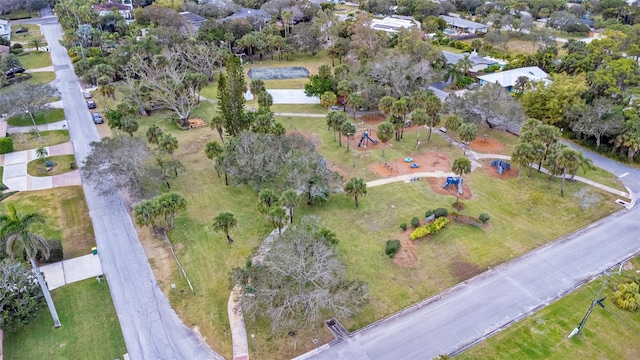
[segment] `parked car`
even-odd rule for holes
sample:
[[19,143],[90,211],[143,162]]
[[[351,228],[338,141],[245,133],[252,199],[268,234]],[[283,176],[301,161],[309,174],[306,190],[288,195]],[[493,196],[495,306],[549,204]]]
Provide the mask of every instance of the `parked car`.
[[11,68],[6,71],[5,72],[5,76],[10,77],[12,77],[16,75],[16,74],[20,74],[25,72],[25,69],[21,67],[17,67],[15,68]]
[[92,113],[92,117],[94,124],[102,124],[104,121],[102,116],[98,113]]
[[86,102],[89,109],[94,109],[98,106],[97,105],[95,101],[95,100],[90,100],[86,101]]
[[26,33],[30,30],[29,29],[25,27],[21,27],[19,28],[14,32],[18,34],[21,33]]
[[91,92],[87,91],[84,91],[83,93],[83,97],[86,99],[91,99],[92,97]]
[[440,127],[439,130],[444,133],[448,132],[446,131],[448,130],[444,127]]

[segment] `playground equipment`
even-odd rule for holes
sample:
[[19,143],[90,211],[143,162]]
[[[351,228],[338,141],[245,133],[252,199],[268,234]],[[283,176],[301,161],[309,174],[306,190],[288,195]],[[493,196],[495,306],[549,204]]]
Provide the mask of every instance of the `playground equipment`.
[[413,159],[410,157],[408,157],[403,160],[406,162],[410,162],[408,163],[413,162]]
[[412,163],[410,166],[410,167],[416,169],[414,168],[419,168],[420,166],[420,165],[416,163]]
[[456,177],[447,177],[445,182],[443,186],[445,189],[450,185],[457,185],[459,194],[461,194],[463,193],[463,189],[462,184],[463,183],[462,178]]
[[501,160],[493,160],[490,166],[493,167],[497,167],[498,174],[502,175],[504,169],[505,170],[510,170],[510,164]]
[[[369,135],[368,131],[364,131],[362,136],[357,146],[360,147],[363,143],[365,140],[370,141],[375,144],[379,143],[378,142],[378,140],[372,139]],[[366,144],[365,142],[365,146],[366,148]]]

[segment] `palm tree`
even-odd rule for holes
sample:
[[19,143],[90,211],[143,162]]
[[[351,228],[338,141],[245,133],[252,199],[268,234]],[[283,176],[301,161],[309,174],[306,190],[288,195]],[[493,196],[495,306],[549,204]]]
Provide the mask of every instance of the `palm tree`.
[[338,82],[337,87],[337,94],[343,97],[343,111],[346,111],[346,107],[348,100],[350,96],[354,91],[354,85],[351,81],[347,80],[342,80]]
[[286,208],[289,210],[290,223],[294,222],[293,221],[293,209],[300,204],[300,199],[296,191],[291,189],[285,191],[281,194],[280,203]]
[[612,295],[614,303],[620,308],[624,310],[631,311],[635,311],[640,309],[640,284],[635,281],[631,281],[626,283],[618,285],[615,292]]
[[339,145],[341,148],[341,140],[343,132],[343,125],[348,122],[347,121],[347,117],[344,113],[340,112],[336,112],[334,125],[336,130],[338,130]]
[[103,84],[99,86],[98,91],[101,95],[105,97],[109,97],[113,99],[115,99],[115,93],[116,87],[112,84]]
[[164,134],[163,132],[157,125],[153,124],[147,129],[146,136],[147,139],[150,144],[157,145],[159,144],[160,139]]
[[[529,167],[529,172],[528,177],[530,177],[531,172],[531,168],[530,164],[535,161],[536,155],[535,149],[531,143],[525,142],[521,142],[515,147],[514,151],[511,156],[511,160],[517,164],[522,168],[525,167]],[[520,169],[518,176],[519,179],[521,171]]]
[[341,133],[347,137],[347,151],[349,151],[350,137],[354,135],[356,131],[356,126],[352,123],[348,121],[345,121],[342,125],[341,129]]
[[400,139],[404,138],[403,137],[403,133],[406,122],[405,117],[411,110],[412,105],[409,97],[403,97],[397,100],[393,103],[391,111],[394,116],[400,117],[402,121],[400,129]]
[[159,214],[163,215],[168,229],[172,229],[175,227],[174,222],[175,216],[177,212],[182,211],[186,209],[187,202],[183,196],[177,193],[173,192],[169,192],[162,194],[156,198],[157,209]]
[[333,130],[333,140],[335,143],[335,136],[336,130],[339,130],[338,124],[339,124],[341,117],[340,118],[340,113],[336,111],[329,111],[327,114],[326,118],[326,122],[328,130]]
[[[383,144],[387,143],[392,137],[394,132],[394,126],[391,122],[387,121],[378,125],[377,132],[377,136],[378,138],[381,142]],[[386,159],[384,155],[385,148],[383,146],[382,156],[385,161],[385,165],[387,164]]]
[[380,111],[381,111],[387,116],[391,113],[395,100],[393,97],[389,96],[384,96],[379,100],[378,107]]
[[429,96],[433,95],[433,92],[429,90],[422,89],[418,89],[413,93],[412,98],[412,102],[415,107],[416,108],[420,108],[425,106],[426,101]]
[[[456,134],[462,125],[462,118],[458,115],[454,114],[449,116],[448,116],[446,120],[444,125],[448,131],[455,132],[456,132]],[[448,137],[450,138],[449,145],[451,145],[453,140],[453,136],[451,135]]]
[[266,89],[264,81],[260,79],[252,79],[250,83],[250,90],[253,95],[256,95],[263,91],[267,90]]
[[419,108],[414,110],[411,114],[411,119],[412,123],[418,126],[418,132],[416,142],[416,150],[418,149],[420,142],[419,137],[420,139],[420,132],[422,127],[428,123],[429,117],[425,109],[424,109]]
[[581,165],[583,158],[579,152],[569,147],[562,149],[556,160],[557,164],[562,168],[563,174],[562,173],[561,192],[561,197],[564,197],[564,188],[565,178],[567,174],[571,175],[575,175]]
[[478,51],[482,46],[482,41],[478,39],[473,39],[471,43],[471,47],[473,48],[473,51],[477,53]]
[[459,135],[461,141],[463,141],[464,149],[464,153],[466,153],[466,150],[469,142],[473,141],[476,138],[477,134],[477,125],[472,123],[465,123],[460,126]]
[[426,99],[425,104],[425,108],[426,112],[429,116],[430,124],[427,141],[430,141],[431,136],[433,127],[436,125],[436,121],[438,118],[438,114],[442,108],[442,104],[440,100],[437,96],[433,95]]
[[46,147],[40,147],[35,150],[36,157],[39,159],[37,160],[41,165],[44,164],[46,162],[46,158],[48,155],[48,151]]
[[233,239],[229,235],[229,229],[237,227],[237,221],[232,213],[228,212],[223,212],[214,217],[213,228],[216,231],[220,231],[225,233],[227,240],[227,244],[233,243]]
[[327,91],[320,95],[320,101],[323,107],[328,108],[336,103],[337,99],[337,98],[336,94],[331,91]]
[[[460,179],[460,183],[462,183],[462,176],[467,174],[471,172],[471,162],[468,158],[464,157],[460,157],[455,159],[452,165],[452,172],[456,174]],[[457,190],[456,195],[456,204],[459,200],[459,193]]]
[[45,41],[39,38],[35,37],[34,38],[30,40],[27,44],[28,47],[37,49],[35,50],[39,52],[39,48],[45,46]]
[[281,13],[282,22],[284,27],[285,39],[286,39],[289,32],[289,26],[292,22],[293,18],[293,10],[283,10]]
[[271,106],[273,105],[273,99],[272,95],[268,92],[263,90],[264,91],[259,92],[257,97],[257,101],[259,106],[259,109],[263,109],[267,111],[269,111]]
[[[222,145],[214,141],[205,144],[205,155],[210,159],[216,159],[216,169],[219,178],[219,170],[221,166],[223,158],[224,148]],[[228,177],[226,171],[224,171],[225,181],[225,185],[228,186]]]
[[223,126],[225,122],[223,117],[219,115],[215,115],[211,118],[210,125],[212,129],[216,129],[222,142],[224,143],[223,128]]
[[353,197],[355,202],[355,206],[358,207],[358,196],[367,195],[367,188],[366,184],[362,178],[351,178],[345,185],[344,190],[347,197]]
[[443,81],[450,84],[456,84],[458,80],[462,77],[462,74],[460,68],[455,64],[447,64],[444,68],[444,74]]
[[281,230],[285,225],[287,221],[287,215],[286,211],[283,207],[277,206],[268,212],[267,221],[271,227],[278,229],[278,233],[281,234]]
[[459,60],[456,64],[462,72],[464,76],[468,75],[469,70],[473,67],[473,62],[470,58],[470,54],[465,54],[463,58]]
[[41,236],[30,232],[31,225],[45,222],[44,218],[41,214],[37,213],[20,214],[16,209],[14,204],[10,203],[7,206],[7,213],[0,215],[0,239],[5,240],[7,254],[13,259],[15,258],[16,250],[20,253],[25,252],[31,264],[43,293],[54,323],[55,328],[61,327],[61,324],[56,309],[47,286],[35,260],[36,252],[41,251],[45,258],[49,258],[49,246],[45,239]]
[[278,198],[273,190],[269,189],[262,189],[258,194],[258,211],[263,214],[267,214],[271,209],[271,208],[277,204]]
[[347,99],[346,104],[352,108],[353,112],[353,117],[356,118],[356,113],[357,109],[365,105],[365,100],[363,96],[359,93],[351,93]]

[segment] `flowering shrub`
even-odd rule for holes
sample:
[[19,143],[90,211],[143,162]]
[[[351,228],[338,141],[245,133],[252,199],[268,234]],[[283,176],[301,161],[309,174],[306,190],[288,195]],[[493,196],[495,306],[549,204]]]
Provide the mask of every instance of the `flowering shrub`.
[[448,223],[448,219],[444,217],[441,217],[436,219],[433,223],[416,228],[410,235],[410,240],[416,240],[425,236],[439,232],[442,228],[446,227]]

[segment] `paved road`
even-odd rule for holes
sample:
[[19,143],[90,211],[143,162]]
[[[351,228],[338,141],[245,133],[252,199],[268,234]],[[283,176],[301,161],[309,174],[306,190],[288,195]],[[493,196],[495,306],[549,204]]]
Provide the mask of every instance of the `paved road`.
[[[104,197],[99,197],[93,188],[85,184],[84,189],[94,228],[103,270],[109,281],[111,293],[118,316],[130,359],[198,359],[221,358],[204,344],[195,333],[184,325],[171,307],[165,295],[158,286],[121,197],[117,193]],[[57,78],[57,85],[63,100],[65,113],[78,164],[83,162],[90,150],[90,142],[99,141],[98,134],[83,99],[80,86],[66,51],[58,42],[62,35],[62,29],[57,23],[51,24],[50,17],[42,28],[51,49],[52,58]]]
[[[345,340],[324,346],[298,358],[329,359],[430,359],[442,353],[455,354],[465,349],[534,312],[570,292],[614,265],[640,253],[640,205],[628,210],[623,210],[565,238],[542,247],[508,263],[499,266],[455,287],[356,332]],[[619,176],[633,195],[640,196],[640,171],[615,162],[586,150],[585,155],[593,158],[595,164]]]

